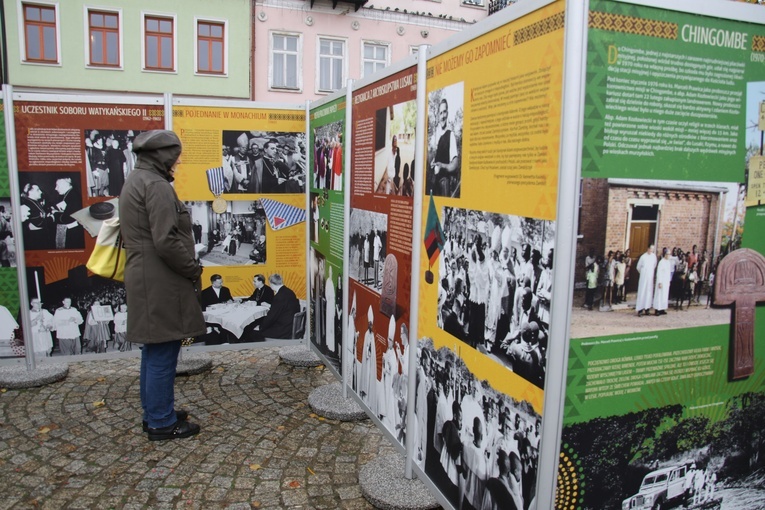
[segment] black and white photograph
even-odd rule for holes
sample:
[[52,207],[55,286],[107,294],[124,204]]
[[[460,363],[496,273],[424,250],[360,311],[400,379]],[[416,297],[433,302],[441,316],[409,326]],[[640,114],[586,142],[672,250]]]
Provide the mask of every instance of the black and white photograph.
[[379,194],[406,196],[413,196],[414,178],[414,148],[416,117],[416,101],[408,101],[377,110],[375,117],[375,155],[374,178],[374,193]]
[[340,268],[328,262],[324,256],[312,247],[310,251],[311,269],[311,295],[310,299],[312,342],[335,368],[339,372],[342,346],[342,334],[343,330],[342,317],[343,310],[342,303],[342,274]]
[[135,130],[101,130],[93,129],[84,131],[86,174],[87,179],[86,186],[88,197],[99,197],[103,196],[116,197],[120,195],[122,188],[136,161],[136,156],[132,151],[133,139],[142,132]]
[[321,194],[314,192],[310,192],[310,206],[309,213],[311,225],[310,234],[310,242],[319,243],[319,239],[320,225],[320,220],[320,206],[324,204],[325,200]]
[[0,198],[0,267],[16,267],[16,253],[12,223],[12,208],[10,198]]
[[81,183],[81,174],[77,172],[19,172],[20,204],[23,237],[25,250],[57,250],[64,249],[71,250],[84,249],[84,230],[82,225],[71,215],[82,208]]
[[528,402],[516,400],[496,390],[485,380],[479,380],[453,351],[445,347],[435,349],[430,339],[423,339],[418,344],[418,362],[416,374],[415,433],[414,459],[455,508],[482,510],[528,509],[534,504],[539,453],[541,417]]
[[134,346],[126,340],[127,304],[124,283],[94,275],[88,276],[88,272],[84,265],[68,269],[67,277],[53,282],[47,282],[44,267],[27,267],[28,294],[30,298],[29,311],[33,330],[31,336],[25,336],[25,345],[32,345],[37,357],[74,355],[133,350]]
[[255,266],[251,274],[251,283],[242,286],[237,277],[225,276],[212,270],[205,273],[200,299],[207,328],[206,333],[193,339],[195,345],[214,345],[255,342],[282,339],[299,339],[303,337],[306,325],[305,301],[297,299],[294,291],[288,287],[280,273],[264,274]]
[[387,253],[387,215],[361,209],[352,209],[350,215],[350,225],[349,229],[350,241],[350,256],[349,277],[378,293],[382,290],[382,285],[384,264]]
[[222,131],[222,165],[224,173],[224,193],[304,193],[306,176],[306,146],[304,133],[267,132],[259,131]]
[[314,149],[312,189],[327,189],[341,192],[343,188],[343,139],[344,121],[336,121],[314,129]]
[[[569,458],[575,456],[579,460],[580,476],[586,483],[586,490],[582,491],[579,508],[613,510],[644,508],[668,508],[744,510],[765,508],[765,494],[762,489],[762,473],[765,466],[765,443],[762,438],[762,421],[765,416],[765,395],[761,392],[749,392],[714,403],[719,409],[712,418],[679,404],[648,408],[621,415],[600,417],[563,427],[562,443]],[[593,430],[608,430],[608,435],[593,434]]]
[[464,82],[459,82],[431,92],[428,97],[428,145],[425,194],[444,197],[459,198],[461,194],[462,146],[464,90]]
[[446,240],[439,260],[438,289],[438,327],[458,339],[494,359],[525,379],[541,388],[544,384],[546,355],[548,344],[555,230],[555,222],[504,214],[445,207],[443,211],[443,229]]
[[255,265],[266,263],[267,245],[267,218],[261,202],[257,200],[228,201],[226,213],[218,214],[213,211],[211,201],[192,201],[186,202],[192,221],[192,231],[197,252],[203,267],[218,266]]
[[7,358],[25,356],[25,348],[24,343],[21,337],[19,321],[17,319],[7,306],[0,304],[0,358]]

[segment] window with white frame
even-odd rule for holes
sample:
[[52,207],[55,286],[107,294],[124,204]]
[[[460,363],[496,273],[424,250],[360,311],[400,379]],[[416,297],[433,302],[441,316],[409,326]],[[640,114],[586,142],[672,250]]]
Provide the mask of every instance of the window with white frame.
[[175,22],[174,18],[155,15],[144,15],[144,68],[148,70],[161,71],[175,71]]
[[295,34],[271,33],[271,41],[270,84],[271,88],[279,89],[300,90],[300,75],[299,71],[301,63],[300,60],[300,36]]
[[389,60],[389,45],[381,43],[365,42],[364,41],[363,46],[362,58],[363,76],[368,76],[383,68],[387,67]]
[[221,75],[225,73],[226,49],[226,23],[218,21],[197,20],[196,25],[196,51],[197,55],[196,64],[196,69],[198,73],[209,74],[217,74]]
[[318,90],[329,92],[342,88],[344,80],[345,56],[345,41],[337,39],[319,38]]
[[88,62],[90,66],[107,67],[120,67],[120,53],[120,16],[119,12],[115,12],[100,10],[88,9],[87,13],[88,35]]
[[21,2],[21,22],[23,26],[22,42],[24,47],[23,56],[25,62],[53,64],[59,63],[58,40],[58,27],[56,5],[50,4],[41,4]]

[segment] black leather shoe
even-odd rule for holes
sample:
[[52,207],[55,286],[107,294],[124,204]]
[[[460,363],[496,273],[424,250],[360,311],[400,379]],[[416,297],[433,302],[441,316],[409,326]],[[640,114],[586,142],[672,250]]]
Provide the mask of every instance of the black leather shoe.
[[174,425],[162,428],[148,428],[148,439],[151,441],[156,441],[177,439],[189,437],[198,434],[200,430],[200,426],[191,422],[178,420]]
[[[188,412],[185,410],[175,410],[177,420],[179,421],[183,421],[187,420],[188,416]],[[142,420],[142,428],[143,432],[148,432],[149,428],[148,426],[148,422],[144,420],[143,422]]]

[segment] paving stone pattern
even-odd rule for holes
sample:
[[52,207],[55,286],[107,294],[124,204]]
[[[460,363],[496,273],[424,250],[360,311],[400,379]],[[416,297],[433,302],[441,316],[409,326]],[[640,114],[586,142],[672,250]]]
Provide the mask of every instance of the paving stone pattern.
[[176,400],[203,429],[196,438],[150,443],[142,432],[138,382],[139,362],[136,358],[71,363],[67,379],[41,388],[0,390],[0,508],[62,509],[118,508],[123,509],[275,509],[280,508],[353,509],[375,508],[363,498],[358,481],[359,468],[371,460],[396,451],[369,421],[339,422],[315,416],[306,402],[310,391],[335,380],[325,368],[296,368],[280,362],[277,348],[211,353],[213,367],[209,372],[176,379]]

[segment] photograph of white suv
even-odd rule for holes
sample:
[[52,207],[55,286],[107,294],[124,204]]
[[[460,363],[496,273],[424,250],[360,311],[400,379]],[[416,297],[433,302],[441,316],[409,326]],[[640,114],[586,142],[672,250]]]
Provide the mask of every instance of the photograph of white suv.
[[653,471],[647,474],[643,479],[638,493],[622,501],[622,510],[664,510],[686,502],[691,488],[690,480],[686,480],[689,469],[688,464],[682,464]]

